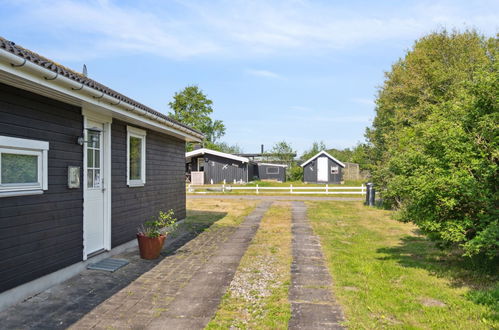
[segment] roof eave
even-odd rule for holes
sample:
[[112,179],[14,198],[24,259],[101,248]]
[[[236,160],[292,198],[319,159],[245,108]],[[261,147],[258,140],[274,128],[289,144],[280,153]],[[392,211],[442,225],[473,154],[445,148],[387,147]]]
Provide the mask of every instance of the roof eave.
[[194,142],[199,142],[204,139],[204,135],[199,132],[179,123],[178,124],[167,118],[154,110],[148,111],[133,104],[126,100],[132,100],[120,94],[115,97],[93,88],[89,86],[39,65],[32,62],[20,56],[14,54],[5,49],[0,48],[0,69],[5,72],[22,79],[26,79],[35,84],[41,85],[94,105],[98,107],[105,108],[109,111],[119,113],[125,116],[132,115],[138,120],[150,124],[154,122],[150,127],[159,128],[169,132],[178,137],[182,137],[185,141]]

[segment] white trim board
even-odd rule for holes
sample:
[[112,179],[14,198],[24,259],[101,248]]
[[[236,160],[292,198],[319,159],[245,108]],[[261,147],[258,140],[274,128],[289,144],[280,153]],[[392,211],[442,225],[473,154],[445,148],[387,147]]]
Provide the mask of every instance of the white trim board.
[[322,155],[323,155],[331,159],[337,163],[342,167],[345,168],[345,164],[335,158],[325,151],[321,151],[300,165],[302,167],[306,166],[309,163],[313,160],[317,158]]
[[[127,187],[141,187],[145,185],[146,181],[146,149],[147,151],[146,144],[146,134],[147,134],[146,130],[141,129],[131,126],[127,126],[127,156],[126,160],[127,176]],[[141,139],[141,175],[140,179],[130,179],[130,138],[133,137]]]
[[288,166],[289,165],[280,164],[264,163],[255,163],[258,165],[271,166],[282,167],[287,168]]
[[231,154],[221,152],[205,148],[201,148],[201,149],[194,150],[186,153],[186,161],[189,162],[191,158],[197,156],[207,154],[209,154],[221,157],[239,161],[245,163],[249,163],[249,159],[245,157],[236,156]]

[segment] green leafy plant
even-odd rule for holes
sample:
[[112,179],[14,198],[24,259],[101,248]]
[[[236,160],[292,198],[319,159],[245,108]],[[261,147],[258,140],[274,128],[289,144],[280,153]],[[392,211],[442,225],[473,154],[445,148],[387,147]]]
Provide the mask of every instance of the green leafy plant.
[[171,208],[168,212],[159,211],[159,215],[152,217],[151,221],[147,221],[143,224],[138,227],[138,235],[144,236],[152,238],[158,237],[174,231],[178,226],[176,217],[174,219],[174,212]]
[[394,64],[379,92],[376,102],[376,115],[372,127],[367,130],[367,136],[371,147],[369,153],[374,162],[372,177],[382,195],[385,205],[399,210],[398,218],[403,221],[412,221],[427,235],[438,242],[439,246],[460,250],[464,256],[487,255],[490,259],[499,258],[499,212],[497,207],[499,198],[498,181],[499,165],[499,73],[499,37],[487,38],[474,31],[456,32],[440,31],[419,39],[406,56]]

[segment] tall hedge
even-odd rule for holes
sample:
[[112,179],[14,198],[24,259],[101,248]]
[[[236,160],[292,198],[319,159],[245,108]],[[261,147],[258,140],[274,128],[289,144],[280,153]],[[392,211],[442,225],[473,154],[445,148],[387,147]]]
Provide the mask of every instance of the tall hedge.
[[376,100],[376,114],[372,127],[368,129],[366,134],[371,147],[371,156],[374,161],[373,179],[383,193],[384,202],[390,206],[398,209],[400,220],[413,222],[423,231],[444,245],[458,247],[468,256],[484,254],[492,258],[499,256],[499,178],[498,174],[499,154],[499,82],[497,57],[499,46],[498,37],[487,38],[474,31],[454,32],[441,31],[426,36],[417,41],[404,57],[394,64],[389,72]]

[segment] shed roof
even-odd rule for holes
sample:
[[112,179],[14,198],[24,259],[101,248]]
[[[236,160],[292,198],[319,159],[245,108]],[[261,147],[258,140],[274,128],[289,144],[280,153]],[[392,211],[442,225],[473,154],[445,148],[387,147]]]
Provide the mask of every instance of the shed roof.
[[260,165],[267,166],[271,166],[282,167],[287,168],[288,166],[289,165],[281,164],[267,163],[263,163],[257,162],[256,164],[260,166]]
[[[28,61],[52,72],[56,74],[55,78],[45,78],[48,84],[59,76],[67,78],[81,85],[81,89],[85,86],[105,95],[109,96],[116,100],[127,104],[135,109],[140,109],[146,112],[143,117],[149,119],[154,119],[164,125],[178,129],[199,139],[205,138],[201,132],[173,119],[166,115],[120,93],[102,84],[79,73],[18,45],[11,41],[5,39],[0,36],[0,49],[18,57],[25,62],[21,65],[11,65],[14,67],[22,67]],[[4,55],[0,51],[0,58]]]
[[231,154],[226,153],[205,148],[201,148],[201,149],[194,150],[186,153],[186,161],[188,162],[193,157],[206,154],[216,155],[217,156],[235,160],[245,163],[249,163],[249,159],[245,157],[236,156]]
[[345,166],[345,164],[335,158],[325,151],[321,151],[300,165],[302,167],[306,166],[308,163],[317,158],[321,156],[325,156],[331,159],[337,163],[344,168]]

